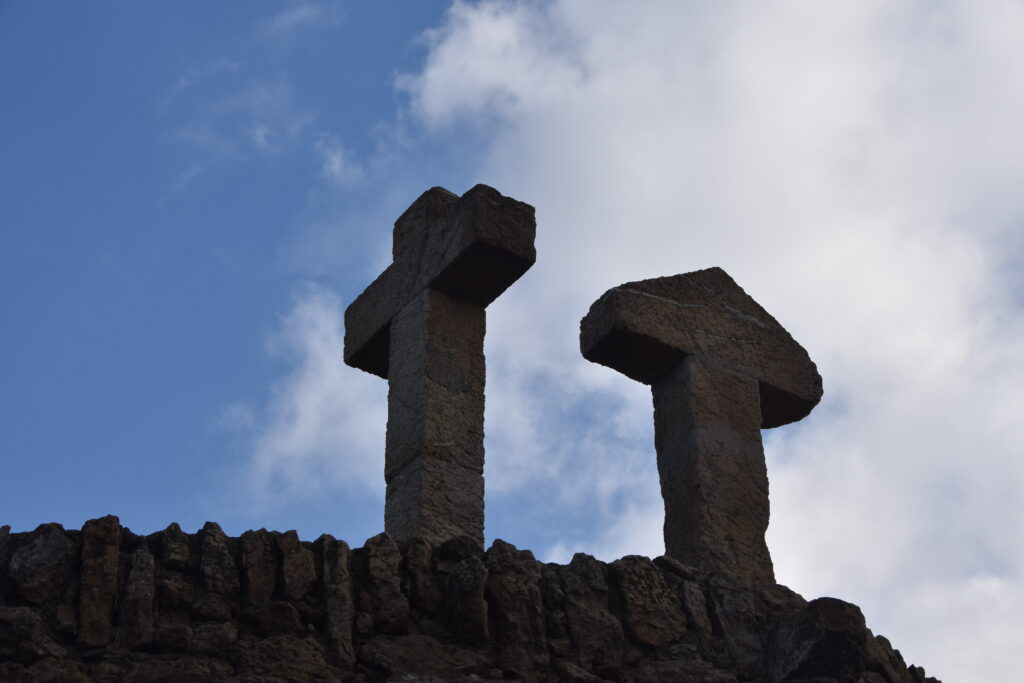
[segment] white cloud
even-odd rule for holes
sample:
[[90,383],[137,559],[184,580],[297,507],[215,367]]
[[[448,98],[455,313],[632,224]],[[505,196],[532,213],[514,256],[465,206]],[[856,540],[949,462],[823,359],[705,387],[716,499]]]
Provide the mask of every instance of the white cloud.
[[352,159],[352,155],[346,150],[337,136],[332,134],[322,133],[315,143],[314,147],[321,160],[321,176],[333,184],[340,186],[346,186],[361,178],[363,174],[362,169],[358,163]]
[[280,79],[275,81],[257,82],[232,87],[207,101],[203,100],[203,108],[186,117],[184,123],[176,129],[174,137],[190,146],[203,156],[203,161],[194,163],[180,173],[172,188],[178,191],[186,186],[197,172],[215,164],[248,159],[257,154],[265,158],[272,158],[284,152],[295,149],[305,138],[314,117],[311,113],[298,108],[293,101],[290,84],[286,80]]
[[232,403],[222,408],[215,420],[214,424],[217,428],[232,432],[247,431],[253,429],[256,424],[256,415],[252,407],[243,403]]
[[826,401],[803,424],[766,435],[774,507],[769,539],[780,580],[809,596],[832,593],[861,604],[872,626],[940,678],[1003,681],[1014,668],[1007,632],[1020,641],[1024,553],[1019,520],[1024,519],[1024,437],[1015,425],[1024,411],[1024,366],[1018,358],[1024,326],[1017,261],[1022,253],[1024,146],[1018,123],[1024,108],[1023,6],[1015,2],[654,3],[630,4],[566,0],[550,3],[456,2],[441,27],[427,34],[430,51],[423,70],[399,80],[417,117],[436,135],[480,125],[479,179],[537,207],[539,262],[488,311],[488,499],[538,501],[537,491],[555,492],[546,503],[568,515],[588,513],[598,521],[589,537],[555,542],[548,554],[656,552],[660,529],[648,392],[579,357],[577,320],[606,288],[629,280],[722,265],[808,348],[825,377]]
[[171,189],[174,191],[180,191],[187,187],[192,181],[202,170],[202,166],[199,164],[193,164],[181,172],[179,172],[171,185]]
[[283,35],[335,21],[332,14],[321,5],[310,3],[303,3],[278,13],[260,22],[256,33],[261,35],[279,37]]
[[165,111],[172,103],[177,98],[198,84],[212,80],[226,73],[236,72],[242,66],[239,62],[226,59],[217,59],[192,68],[186,72],[179,74],[176,82],[164,95],[159,104],[160,111]]
[[[397,80],[399,87],[413,92],[415,112],[430,124],[441,125],[455,114],[501,118],[520,107],[540,101],[553,102],[564,89],[575,85],[579,79],[578,69],[561,58],[565,53],[559,53],[559,36],[552,32],[552,25],[531,4],[487,3],[472,6],[456,1],[448,12],[448,20],[443,27],[426,32],[424,37],[430,46],[429,67],[415,77],[403,76]],[[500,79],[494,79],[496,73],[502,74]]]
[[247,448],[250,491],[262,502],[300,500],[329,489],[352,493],[383,493],[381,456],[384,444],[383,431],[364,429],[367,424],[383,425],[386,419],[386,383],[375,377],[349,369],[342,362],[343,335],[341,302],[333,293],[310,285],[297,296],[293,308],[282,318],[270,348],[289,363],[291,371],[274,386],[266,405],[257,411],[243,406],[228,406],[220,422],[240,429]]
[[258,148],[264,151],[270,150],[272,147],[270,140],[273,132],[271,128],[261,123],[256,123],[249,127],[248,135],[252,143]]

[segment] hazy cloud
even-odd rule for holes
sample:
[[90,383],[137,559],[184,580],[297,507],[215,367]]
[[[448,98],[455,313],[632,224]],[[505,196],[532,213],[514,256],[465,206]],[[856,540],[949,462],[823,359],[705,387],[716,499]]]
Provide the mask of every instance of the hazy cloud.
[[353,159],[351,154],[345,149],[337,136],[332,134],[322,133],[315,142],[314,147],[321,161],[321,173],[322,177],[333,184],[341,186],[347,186],[362,177],[363,173],[361,166]]
[[202,170],[202,165],[198,164],[193,164],[178,174],[171,185],[171,191],[180,191],[187,187],[192,181]]
[[303,3],[278,13],[260,22],[256,32],[260,35],[277,37],[326,23],[336,23],[336,16],[321,5],[310,3]]
[[159,109],[162,113],[172,104],[175,99],[184,94],[190,89],[199,84],[214,79],[222,74],[234,72],[240,68],[241,64],[237,61],[225,59],[218,59],[194,67],[186,72],[180,74],[174,84],[164,92],[159,103]]
[[269,348],[290,363],[292,370],[273,387],[267,403],[258,409],[229,407],[222,418],[243,429],[251,490],[263,502],[308,496],[328,489],[359,493],[366,491],[384,493],[379,461],[384,445],[383,430],[367,430],[364,425],[386,422],[386,383],[367,374],[350,371],[339,359],[343,347],[342,304],[335,294],[311,285],[298,294],[292,308],[282,319]]
[[426,32],[424,38],[430,47],[427,67],[420,74],[399,76],[397,86],[413,94],[414,111],[429,124],[438,126],[450,121],[454,114],[464,115],[464,122],[471,117],[503,119],[539,102],[553,102],[564,90],[578,83],[581,77],[581,67],[564,58],[569,54],[562,50],[563,37],[544,11],[528,3],[482,3],[474,5],[456,1],[448,12],[447,21],[443,26]]
[[234,82],[222,88],[216,95],[195,99],[202,103],[201,108],[193,109],[186,97],[179,98],[178,109],[170,112],[179,115],[182,121],[174,130],[174,139],[189,145],[204,157],[204,161],[193,164],[193,168],[209,165],[211,162],[242,159],[252,154],[273,155],[295,148],[305,137],[313,120],[313,114],[303,110],[295,104],[289,82],[284,77],[269,81]]

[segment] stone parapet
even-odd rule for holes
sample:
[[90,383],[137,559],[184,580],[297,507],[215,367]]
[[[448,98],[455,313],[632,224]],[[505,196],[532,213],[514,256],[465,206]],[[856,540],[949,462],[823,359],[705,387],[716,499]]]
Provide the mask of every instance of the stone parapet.
[[66,681],[461,681],[506,680],[595,682],[714,681],[846,681],[864,683],[925,683],[924,669],[909,667],[885,638],[871,634],[858,607],[829,597],[808,602],[782,585],[759,585],[729,574],[704,574],[672,558],[626,557],[608,564],[578,553],[568,565],[545,564],[499,539],[484,553],[473,539],[455,538],[435,548],[417,538],[399,545],[382,533],[355,550],[326,534],[313,542],[301,541],[294,532],[250,531],[235,539],[210,522],[193,535],[174,525],[146,537],[133,533],[112,516],[88,522],[80,532],[49,523],[20,534],[0,526],[0,680],[7,682]]

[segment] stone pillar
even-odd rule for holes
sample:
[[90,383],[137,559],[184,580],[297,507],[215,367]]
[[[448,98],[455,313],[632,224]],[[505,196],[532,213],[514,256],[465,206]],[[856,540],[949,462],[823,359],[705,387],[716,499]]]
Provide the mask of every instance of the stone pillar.
[[697,355],[688,357],[668,375],[652,385],[657,461],[665,507],[664,536],[667,555],[694,561],[704,569],[727,567],[750,567],[749,576],[760,583],[774,583],[773,566],[764,538],[769,518],[768,481],[760,431],[760,402],[757,382]]
[[429,529],[431,534],[446,538],[466,533],[483,545],[484,447],[483,442],[485,363],[483,352],[485,309],[428,288],[403,308],[392,322],[385,471],[386,488],[385,527],[394,538],[412,538]]

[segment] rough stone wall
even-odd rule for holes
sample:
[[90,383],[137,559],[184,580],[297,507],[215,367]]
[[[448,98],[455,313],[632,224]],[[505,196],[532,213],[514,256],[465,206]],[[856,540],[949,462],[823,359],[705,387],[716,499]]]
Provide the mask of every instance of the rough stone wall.
[[250,531],[231,539],[213,522],[191,536],[175,525],[146,537],[134,534],[107,516],[74,531],[47,523],[28,533],[12,533],[0,526],[0,681],[178,681],[445,681],[502,680],[596,682],[699,681],[846,681],[864,683],[925,683],[924,669],[908,666],[885,638],[872,636],[858,607],[829,597],[808,602],[780,584],[756,587],[733,575],[703,574],[672,559],[631,556],[606,564],[579,553],[568,565],[542,564],[529,553],[497,540],[485,554],[472,540],[458,537],[436,548],[414,538],[400,546],[382,533],[355,550],[325,534],[313,543],[300,541],[294,532]]

